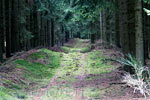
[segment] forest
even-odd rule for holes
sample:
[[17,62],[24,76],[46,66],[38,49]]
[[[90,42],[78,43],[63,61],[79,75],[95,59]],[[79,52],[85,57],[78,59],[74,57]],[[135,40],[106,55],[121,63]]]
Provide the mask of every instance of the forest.
[[150,0],[0,0],[0,100],[76,100],[150,100],[150,21]]

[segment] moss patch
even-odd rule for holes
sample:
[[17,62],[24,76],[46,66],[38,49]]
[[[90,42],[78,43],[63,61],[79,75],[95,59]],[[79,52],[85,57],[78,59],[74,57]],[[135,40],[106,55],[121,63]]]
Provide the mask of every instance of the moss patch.
[[89,74],[102,74],[111,72],[114,68],[114,65],[113,67],[109,61],[106,65],[106,63],[103,63],[102,59],[106,58],[98,51],[93,51],[88,53],[86,61],[87,61],[87,65],[86,65],[85,69],[88,75]]
[[[53,76],[53,72],[51,68],[53,66],[47,66],[43,64],[39,63],[33,63],[26,60],[20,59],[21,60],[17,60],[16,59],[15,64],[19,64],[18,65],[17,67],[22,68],[24,68],[25,71],[24,72],[25,78],[27,78],[31,80],[35,78],[37,79],[48,78],[52,77]],[[29,73],[26,73],[27,72]]]
[[81,66],[82,62],[81,64],[81,54],[76,52],[72,53],[66,54],[63,54],[63,57],[61,63],[62,67],[59,72],[58,75],[59,79],[58,77],[59,80],[64,80],[73,82],[77,80],[78,79],[74,78],[82,73]]
[[[50,63],[50,64],[47,65],[36,62],[31,62],[27,60],[21,59],[15,60],[14,63],[16,66],[16,67],[21,68],[25,69],[24,70],[24,74],[25,78],[29,79],[28,80],[37,82],[38,81],[39,83],[39,78],[42,82],[43,80],[41,79],[50,79],[54,75],[56,70],[60,65],[60,53],[51,51],[52,50],[44,49],[40,49],[39,52],[31,54],[30,57],[36,59],[34,58],[38,59],[39,58],[46,59],[49,59]],[[46,58],[47,55],[49,55],[49,58]],[[43,54],[45,55],[42,55]],[[37,57],[39,57],[37,58],[36,57]]]

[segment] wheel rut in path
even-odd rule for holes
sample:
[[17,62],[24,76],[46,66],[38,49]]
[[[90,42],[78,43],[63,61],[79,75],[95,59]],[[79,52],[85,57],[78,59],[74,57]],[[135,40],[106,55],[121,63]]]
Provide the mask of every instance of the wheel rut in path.
[[55,82],[56,77],[57,79],[57,73],[50,81],[47,87],[45,88],[41,88],[43,89],[38,90],[38,93],[35,98],[34,96],[31,100],[43,100],[41,98],[44,94],[45,93],[47,92],[50,87],[51,89],[51,87]]
[[[38,90],[37,93],[38,94],[34,96],[31,100],[48,100],[46,99],[41,98],[43,97],[46,92],[47,94],[50,89],[51,91],[51,88],[56,87],[54,86],[58,87],[63,84],[65,84],[70,85],[73,90],[72,93],[73,91],[72,99],[68,99],[71,100],[84,100],[84,90],[83,86],[84,84],[80,82],[83,81],[84,81],[86,77],[85,74],[86,76],[85,72],[86,60],[87,53],[80,53],[80,52],[79,48],[83,48],[84,46],[84,44],[80,43],[81,44],[77,43],[76,44],[68,54],[63,53],[63,58],[61,63],[61,67],[60,67],[55,75],[51,80],[46,88]],[[64,72],[62,75],[62,71],[64,71],[66,69],[70,68],[70,66],[74,66],[74,67],[71,71],[70,70],[68,75],[68,72]],[[76,79],[76,82],[71,83],[73,82],[70,80],[66,80],[68,78],[73,79]],[[73,61],[72,62],[72,63],[69,62]],[[73,69],[75,68],[76,70]],[[64,83],[62,82],[65,81]],[[64,80],[62,79],[66,79]],[[78,50],[75,50],[76,49]],[[67,77],[64,77],[65,76]]]
[[[74,85],[76,86],[74,87],[78,87],[75,89],[75,100],[84,100],[84,96],[83,93],[84,91],[82,87],[83,87],[82,84],[78,83]],[[86,54],[82,54],[82,60],[81,58],[82,62],[82,67],[81,65],[82,69],[82,73],[78,80],[81,81],[85,80],[85,67],[86,63],[85,58],[86,58]]]

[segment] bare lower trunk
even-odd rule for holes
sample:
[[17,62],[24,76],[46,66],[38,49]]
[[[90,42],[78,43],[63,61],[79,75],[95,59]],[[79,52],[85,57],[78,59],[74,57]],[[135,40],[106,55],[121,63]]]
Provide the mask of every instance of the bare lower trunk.
[[144,51],[143,40],[143,36],[142,21],[142,1],[140,0],[136,0],[135,3],[135,24],[136,38],[136,57],[137,61],[141,63],[143,66],[144,62]]

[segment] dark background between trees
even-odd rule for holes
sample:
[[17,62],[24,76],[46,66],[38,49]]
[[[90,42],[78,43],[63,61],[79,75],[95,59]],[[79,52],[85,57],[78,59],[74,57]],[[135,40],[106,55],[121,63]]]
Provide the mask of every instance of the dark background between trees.
[[37,47],[45,46],[46,47],[50,46],[52,47],[56,45],[61,46],[71,38],[76,38],[78,37],[86,39],[90,39],[93,44],[95,40],[102,39],[107,42],[121,48],[123,53],[126,54],[130,53],[134,56],[142,63],[144,63],[145,59],[149,59],[150,47],[150,16],[147,16],[146,12],[144,12],[143,8],[150,9],[149,0],[143,0],[145,1],[139,0],[0,0],[0,61],[2,62],[5,57],[4,54],[5,54],[7,58],[11,56],[15,53],[24,50],[28,50]]

